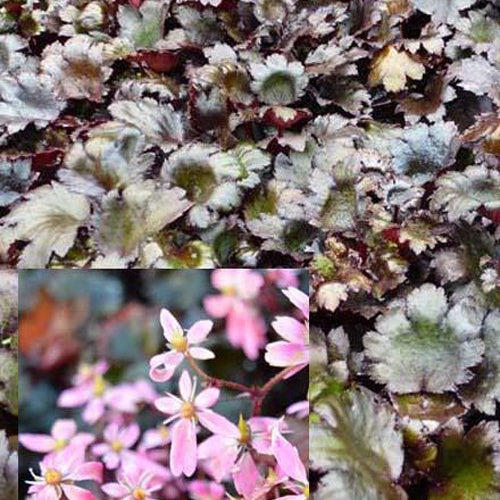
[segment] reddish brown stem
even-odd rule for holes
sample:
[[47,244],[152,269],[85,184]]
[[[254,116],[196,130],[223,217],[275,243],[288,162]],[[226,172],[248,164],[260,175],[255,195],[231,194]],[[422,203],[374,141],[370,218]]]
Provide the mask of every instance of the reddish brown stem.
[[263,386],[259,387],[255,386],[251,387],[241,384],[223,379],[216,378],[209,375],[200,368],[194,359],[187,353],[186,358],[190,365],[196,373],[204,381],[206,385],[219,388],[225,388],[239,392],[248,394],[252,401],[252,415],[256,416],[260,415],[263,402],[271,390],[288,376],[297,367],[289,367],[285,368],[270,379]]

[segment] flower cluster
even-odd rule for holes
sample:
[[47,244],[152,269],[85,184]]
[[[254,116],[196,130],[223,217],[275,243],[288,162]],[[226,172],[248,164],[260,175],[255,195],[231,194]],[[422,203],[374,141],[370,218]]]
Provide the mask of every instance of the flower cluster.
[[[272,399],[270,393],[308,365],[309,317],[308,296],[297,288],[298,282],[296,272],[283,270],[265,274],[254,271],[236,269],[212,272],[212,284],[222,295],[208,295],[202,301],[208,312],[218,318],[225,331],[225,340],[232,350],[238,349],[249,362],[267,363],[271,376],[260,384],[245,385],[237,373],[233,380],[212,376],[204,367],[221,362],[216,350],[210,344],[215,326],[211,320],[197,320],[185,331],[172,310],[162,309],[159,318],[166,344],[165,351],[150,358],[149,373],[151,380],[137,378],[133,381],[117,381],[113,372],[119,368],[102,359],[90,364],[82,364],[72,378],[72,386],[61,391],[57,399],[60,409],[75,409],[74,418],[59,418],[53,422],[50,434],[22,432],[19,441],[25,449],[44,455],[37,468],[31,469],[28,494],[33,500],[51,499],[86,500],[113,498],[132,500],[156,500],[185,498],[221,500],[231,494],[247,500],[256,500],[268,494],[278,497],[304,500],[309,497],[307,450],[300,442],[299,429],[307,435],[308,402],[295,399],[295,403],[279,414],[264,414],[265,403]],[[265,305],[270,312],[293,311],[292,315],[278,315],[268,323]],[[224,411],[224,405],[232,401],[237,405],[238,413]],[[250,340],[245,344],[235,333],[240,328]],[[284,340],[271,341],[267,336],[277,335]],[[248,405],[241,407],[240,401],[248,401]]]

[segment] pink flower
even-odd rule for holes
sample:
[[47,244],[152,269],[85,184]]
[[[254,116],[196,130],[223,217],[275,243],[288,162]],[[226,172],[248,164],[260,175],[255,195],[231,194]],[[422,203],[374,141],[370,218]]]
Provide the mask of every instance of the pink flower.
[[252,417],[249,421],[252,434],[252,447],[259,453],[272,455],[273,453],[271,446],[272,430],[275,425],[278,425],[280,429],[284,432],[288,429],[287,425],[283,419],[278,419],[271,417]]
[[280,316],[271,324],[275,330],[284,340],[270,343],[266,347],[265,359],[271,366],[284,367],[297,367],[288,374],[288,377],[298,372],[309,364],[309,328],[308,324],[309,302],[307,295],[297,289],[291,287],[282,292],[288,297],[290,301],[300,309],[306,318],[303,323],[292,317]]
[[166,446],[170,441],[170,433],[168,429],[165,425],[159,425],[157,428],[148,430],[144,433],[141,444],[141,448],[145,450],[156,448],[162,446]]
[[171,427],[170,467],[173,475],[178,477],[182,474],[189,477],[193,474],[196,468],[197,458],[197,422],[213,432],[221,431],[233,425],[228,420],[209,409],[217,402],[220,393],[219,389],[209,388],[202,391],[196,396],[196,379],[192,382],[187,371],[183,371],[179,383],[180,398],[168,393],[167,397],[159,398],[155,403],[157,409],[170,416],[164,424],[177,420]]
[[94,365],[82,365],[74,379],[74,387],[66,390],[61,393],[58,400],[58,406],[63,407],[77,407],[85,405],[82,417],[84,421],[90,424],[94,424],[101,418],[104,413],[105,407],[105,396],[107,385],[103,377],[109,367],[105,361],[100,361]]
[[268,417],[252,417],[247,423],[240,414],[238,426],[231,423],[200,444],[198,451],[198,459],[204,461],[204,466],[208,473],[218,482],[225,480],[233,469],[237,460],[241,458],[243,453],[247,452],[251,448],[261,454],[272,454],[271,447],[271,432],[273,427],[276,422],[285,427],[284,421]]
[[300,458],[297,448],[284,438],[280,432],[279,425],[274,425],[272,432],[272,449],[279,468],[286,476],[292,480],[284,485],[295,494],[285,496],[279,498],[289,500],[307,500],[309,497],[309,488],[308,475],[305,467]]
[[209,320],[196,321],[185,336],[181,326],[171,313],[167,309],[162,309],[160,315],[160,321],[164,331],[164,335],[168,342],[167,346],[172,350],[152,357],[150,361],[150,377],[157,382],[163,382],[170,379],[174,373],[178,365],[183,361],[184,357],[188,355],[193,358],[202,360],[211,359],[215,357],[213,352],[205,348],[197,347],[198,344],[204,341],[211,330],[213,326],[213,322]]
[[31,485],[28,492],[35,500],[58,500],[63,497],[69,500],[95,500],[95,496],[89,491],[75,485],[74,482],[91,480],[96,482],[101,483],[103,470],[102,464],[98,462],[84,462],[84,448],[77,446],[68,446],[59,453],[55,454],[46,455],[40,464],[41,475],[37,475],[31,472],[35,481],[26,481]]
[[209,296],[204,299],[204,307],[209,314],[216,318],[227,318],[226,326],[228,338],[232,345],[242,349],[248,358],[253,359],[258,357],[259,351],[265,344],[266,325],[253,302],[259,295],[261,289],[264,284],[264,277],[257,272],[246,269],[220,269],[212,273],[212,285],[223,293],[222,294]]
[[210,481],[194,480],[189,483],[188,488],[189,491],[193,500],[223,500],[225,497],[225,490],[223,486],[214,482]]
[[161,482],[155,480],[153,474],[144,470],[135,463],[131,461],[120,470],[117,475],[117,482],[104,484],[101,489],[109,496],[115,498],[119,498],[123,500],[155,500],[152,494],[162,488]]
[[307,418],[309,414],[309,400],[301,401],[295,403],[291,405],[285,410],[288,415],[295,415],[297,418],[302,419]]
[[268,490],[265,479],[261,476],[252,456],[250,453],[244,453],[238,463],[233,472],[233,479],[236,491],[246,499],[250,499],[265,498],[265,494]]
[[105,429],[103,435],[106,442],[97,444],[92,447],[92,453],[98,456],[102,456],[102,459],[108,469],[116,469],[120,464],[123,459],[132,455],[130,450],[137,441],[140,434],[140,428],[135,422],[125,427],[121,427],[116,423],[110,423]]
[[277,286],[281,288],[293,286],[293,287],[297,287],[299,282],[296,270],[288,269],[269,269],[266,274],[267,278],[272,282],[276,283]]
[[309,321],[309,299],[308,295],[297,289],[298,288],[290,287],[287,289],[282,291],[284,295],[288,298],[290,302],[298,308],[302,313],[306,321]]
[[207,471],[217,482],[221,482],[227,479],[234,466],[241,452],[244,452],[251,440],[251,430],[246,422],[241,415],[237,426],[229,422],[224,429],[205,440],[198,448],[198,459],[205,462],[204,466]]
[[85,448],[95,440],[94,435],[87,433],[77,433],[77,425],[72,419],[60,419],[55,421],[51,429],[51,435],[37,434],[21,434],[18,439],[24,447],[32,451],[40,453],[56,453],[61,451],[68,446],[75,445]]
[[119,412],[124,413],[134,414],[138,412],[142,404],[152,404],[158,395],[149,381],[143,380],[139,380],[131,383],[124,383],[110,388],[106,391],[105,402],[110,408]]

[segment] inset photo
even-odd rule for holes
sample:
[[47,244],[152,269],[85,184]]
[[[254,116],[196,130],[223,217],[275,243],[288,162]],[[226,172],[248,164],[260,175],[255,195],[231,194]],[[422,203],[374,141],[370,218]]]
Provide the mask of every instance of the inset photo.
[[108,499],[147,500],[201,500],[289,498],[306,500],[309,496],[308,465],[309,297],[308,272],[299,270],[218,269],[214,270],[125,271],[71,270],[27,270],[19,272],[19,389],[20,407],[19,430],[19,498],[46,500],[95,500]]

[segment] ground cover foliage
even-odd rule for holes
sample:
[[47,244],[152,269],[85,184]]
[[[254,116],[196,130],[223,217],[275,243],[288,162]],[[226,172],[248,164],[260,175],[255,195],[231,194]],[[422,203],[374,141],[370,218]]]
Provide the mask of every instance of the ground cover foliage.
[[311,418],[312,491],[320,498],[498,498],[499,296],[500,148],[500,42],[499,11],[495,1],[453,0],[261,0],[139,1],[122,2],[49,0],[42,2],[7,2],[1,7],[3,70],[0,80],[0,117],[3,153],[0,257],[12,267],[152,267],[271,266],[308,267],[311,272],[312,317]]

